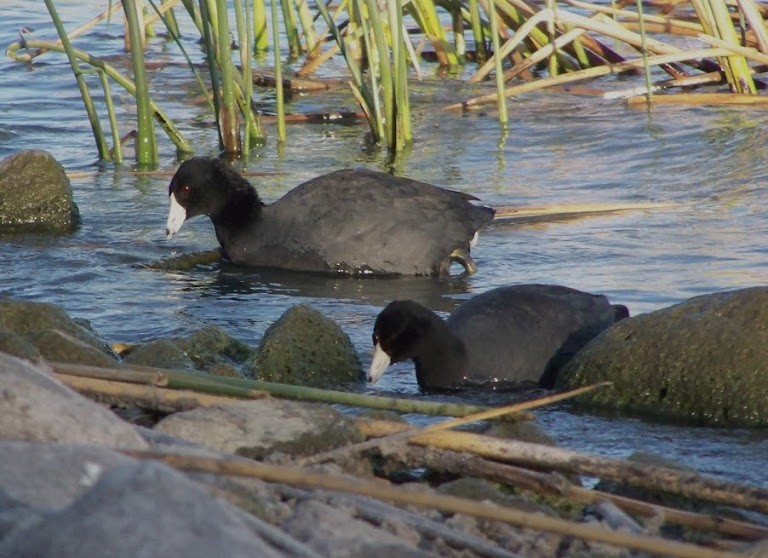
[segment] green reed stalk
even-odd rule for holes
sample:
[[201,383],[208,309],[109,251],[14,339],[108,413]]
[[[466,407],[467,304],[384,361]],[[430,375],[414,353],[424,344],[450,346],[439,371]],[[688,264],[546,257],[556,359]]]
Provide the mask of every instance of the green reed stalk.
[[110,124],[112,138],[113,142],[112,159],[116,164],[122,164],[123,160],[122,145],[112,98],[109,82],[107,75],[104,71],[97,70],[104,91],[105,101],[108,117]]
[[[385,138],[387,145],[393,145],[394,141],[395,104],[392,69],[392,65],[390,61],[390,51],[378,8],[377,2],[373,0],[366,0],[365,4],[375,45],[375,50],[377,54],[375,68],[372,64],[370,73],[371,85],[373,92],[373,107],[370,108],[376,124],[376,132],[372,134],[379,141]],[[384,115],[382,115],[379,100],[379,95],[375,93],[380,90],[383,98]],[[370,41],[370,35],[364,27],[364,37]],[[362,2],[357,2],[358,11],[362,13]],[[374,51],[371,45],[366,45],[366,49],[369,53]],[[377,70],[381,84],[381,89],[377,86]],[[365,25],[365,19],[360,17],[361,24]]]
[[231,55],[230,30],[227,11],[227,0],[216,0],[218,17],[217,36],[217,43],[218,61],[220,65],[221,87],[221,101],[217,120],[224,148],[229,153],[241,153],[241,147],[238,120],[238,114],[233,77],[234,70]]
[[443,27],[438,16],[435,4],[432,0],[412,0],[405,8],[409,10],[423,32],[428,38],[432,44],[440,64],[449,67],[454,67],[460,64],[457,54],[453,47],[448,41]]
[[158,155],[156,137],[154,128],[153,113],[150,102],[148,79],[144,62],[143,49],[143,34],[138,15],[139,6],[132,0],[123,0],[123,5],[130,36],[130,42],[132,46],[131,56],[133,64],[137,115],[137,136],[135,141],[137,162],[142,165],[152,165],[158,163]]
[[277,114],[278,142],[283,143],[286,139],[286,133],[284,103],[284,96],[282,74],[282,64],[277,13],[277,0],[271,0],[271,13],[273,42],[274,60],[276,91],[276,110]]
[[[412,132],[410,116],[410,107],[408,85],[408,72],[406,55],[405,42],[409,40],[404,31],[402,0],[388,1],[390,27],[392,32],[392,50],[395,93],[396,123],[396,129],[394,151],[399,152],[412,142]],[[394,150],[391,144],[388,149]]]
[[288,51],[290,59],[296,59],[302,51],[299,33],[295,14],[291,0],[281,0],[280,3],[288,46]]
[[466,41],[464,35],[464,20],[460,9],[456,9],[451,12],[452,29],[454,40],[455,48],[459,63],[463,64],[466,58]]
[[489,11],[488,15],[493,46],[495,65],[495,76],[498,101],[499,121],[503,129],[507,129],[508,121],[504,82],[504,76],[502,64],[503,61],[500,55],[500,42],[498,28],[498,15],[495,9],[495,0],[488,0]]
[[294,0],[295,4],[305,41],[307,51],[312,51],[317,43],[316,33],[315,33],[313,16],[306,0]]
[[651,69],[648,60],[648,51],[647,46],[645,24],[643,14],[642,0],[636,0],[639,22],[639,32],[641,39],[641,52],[644,66],[644,70],[646,90],[646,99],[649,106],[651,104],[653,96],[653,84],[651,76]]
[[266,11],[266,4],[265,0],[253,0],[252,4],[253,8],[253,22],[254,44],[254,52],[259,53],[266,52],[269,48],[269,39],[267,30]]
[[[361,70],[357,60],[354,58],[354,54],[347,46],[347,44],[323,2],[318,2],[317,7],[325,21],[329,32],[334,38],[339,48],[339,50],[346,63],[352,78],[351,88],[366,115],[371,132],[377,142],[382,138],[377,138],[378,128],[376,121],[375,116],[372,112],[376,106],[376,102],[374,98],[375,92],[372,92],[363,79]],[[354,10],[349,10],[350,17]]]
[[489,56],[487,51],[484,33],[480,15],[480,12],[477,0],[469,0],[469,16],[475,48],[476,62],[479,67],[487,61]]
[[[96,143],[100,159],[106,160],[110,160],[110,152],[94,105],[87,85],[85,81],[85,76],[77,60],[78,60],[65,29],[52,0],[45,0],[46,6],[62,43],[61,48],[66,54],[70,64],[81,94]],[[30,46],[30,41],[27,41],[27,45]]]
[[[163,19],[164,24],[167,29],[173,34],[177,36],[180,34],[177,20],[176,19],[175,13],[171,7],[166,10],[160,10],[155,7],[150,0],[150,2],[160,18]],[[162,5],[171,4],[172,0],[162,0]],[[164,17],[161,15],[164,11]]]
[[237,26],[240,61],[243,85],[241,109],[245,123],[245,133],[243,151],[249,153],[251,145],[251,139],[257,140],[261,139],[261,131],[252,109],[253,85],[253,80],[251,62],[251,32],[252,28],[247,0],[233,0]]

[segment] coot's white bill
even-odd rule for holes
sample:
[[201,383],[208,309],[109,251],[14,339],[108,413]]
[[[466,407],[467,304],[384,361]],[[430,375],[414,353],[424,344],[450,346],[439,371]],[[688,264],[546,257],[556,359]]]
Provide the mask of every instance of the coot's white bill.
[[166,229],[166,238],[169,239],[181,228],[186,219],[187,215],[186,209],[181,205],[180,205],[176,199],[175,194],[172,193],[169,197],[170,199],[170,205]]
[[381,347],[379,343],[376,343],[374,347],[374,351],[368,375],[368,382],[372,384],[376,382],[379,378],[389,366],[391,361],[390,357]]

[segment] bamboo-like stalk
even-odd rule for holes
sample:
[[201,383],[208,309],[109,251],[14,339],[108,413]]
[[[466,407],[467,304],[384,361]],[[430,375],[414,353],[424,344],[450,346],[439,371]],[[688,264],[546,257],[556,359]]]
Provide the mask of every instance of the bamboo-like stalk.
[[144,36],[144,28],[142,24],[143,17],[139,17],[140,6],[133,0],[123,0],[124,11],[130,34],[130,40],[132,47],[131,55],[134,74],[135,92],[137,115],[136,159],[139,164],[147,166],[156,164],[158,160],[158,154],[156,136],[154,127],[153,112],[150,101],[149,90],[149,83],[145,65],[143,52]]
[[[206,393],[236,397],[249,398],[255,394],[260,398],[263,392],[267,392],[276,397],[378,409],[390,410],[402,413],[414,413],[439,416],[464,416],[488,410],[488,407],[450,403],[443,403],[369,395],[278,383],[210,375],[150,367],[133,366],[122,368],[108,368],[66,363],[50,362],[50,366],[58,373],[73,375],[89,375],[93,369],[93,376],[103,379],[109,378],[111,373],[124,374],[126,369],[161,374],[167,379],[167,388],[188,389]],[[515,420],[528,420],[532,417],[524,414],[511,418]]]
[[768,54],[768,33],[762,16],[756,4],[753,0],[737,0],[737,4],[740,10],[744,15],[745,19],[749,22],[750,28],[754,33],[756,41],[761,52]]
[[245,124],[245,133],[243,151],[248,155],[251,147],[251,141],[263,141],[263,136],[259,122],[252,109],[253,85],[253,75],[251,63],[252,53],[250,46],[252,41],[251,30],[253,29],[248,0],[233,0],[235,9],[241,67],[243,86],[243,98],[239,103]]
[[405,9],[409,11],[417,22],[422,32],[425,34],[435,50],[438,61],[441,65],[448,67],[455,67],[461,64],[456,51],[448,40],[444,29],[437,13],[436,5],[433,0],[413,0],[405,5]]
[[117,121],[108,78],[105,71],[97,70],[104,92],[105,102],[113,143],[113,148],[111,152],[111,158],[117,165],[122,164],[123,160],[122,147]]
[[45,0],[45,3],[55,27],[59,35],[62,49],[66,54],[76,80],[88,117],[97,147],[99,154],[99,158],[107,160],[111,157],[104,134],[86,82],[84,74],[77,61],[78,60],[65,29],[52,0]]
[[646,32],[644,24],[642,0],[636,0],[636,5],[638,14],[639,32],[641,39],[641,52],[644,65],[644,72],[646,88],[646,97],[649,107],[652,100],[653,94],[651,72],[651,67],[648,63],[648,51],[646,47],[647,41]]
[[[376,57],[376,65],[372,67],[370,73],[373,105],[371,108],[372,116],[376,124],[376,131],[373,135],[379,141],[385,137],[388,145],[394,144],[395,104],[393,67],[390,59],[386,36],[379,15],[378,6],[376,0],[366,0],[365,4],[375,45]],[[383,103],[383,116],[378,96],[375,92],[380,90]],[[367,45],[366,49],[371,52],[373,47]],[[365,25],[365,19],[360,18],[361,24]],[[365,38],[369,37],[370,33],[364,33]],[[356,2],[359,11],[360,6],[361,2]],[[380,80],[381,88],[376,84]]]
[[273,56],[275,72],[275,76],[277,127],[277,138],[279,143],[285,142],[286,137],[284,97],[282,74],[282,61],[279,36],[279,32],[277,20],[277,0],[271,0],[272,38],[273,36]]

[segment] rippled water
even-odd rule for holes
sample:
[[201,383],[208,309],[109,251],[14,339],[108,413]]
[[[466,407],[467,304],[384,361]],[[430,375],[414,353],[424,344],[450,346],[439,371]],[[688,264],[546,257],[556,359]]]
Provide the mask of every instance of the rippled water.
[[[264,331],[289,305],[305,301],[338,321],[353,340],[365,365],[369,361],[370,331],[377,312],[392,298],[412,297],[440,311],[448,311],[461,299],[507,283],[552,282],[601,293],[628,306],[633,314],[654,310],[699,294],[765,283],[768,266],[765,184],[768,153],[768,114],[758,109],[727,107],[694,108],[657,106],[652,113],[627,108],[619,101],[542,92],[509,101],[510,130],[502,137],[493,110],[446,115],[440,107],[487,89],[435,77],[435,67],[424,65],[424,80],[414,85],[414,148],[394,163],[397,173],[473,193],[491,205],[532,205],[658,202],[668,208],[553,222],[495,225],[483,233],[475,254],[480,271],[471,278],[380,280],[357,280],[249,270],[222,264],[181,272],[150,271],[141,265],[169,256],[216,246],[211,224],[205,219],[192,220],[170,243],[164,239],[168,180],[175,164],[172,146],[161,137],[161,166],[169,176],[139,175],[96,162],[93,140],[69,65],[63,56],[49,52],[30,65],[0,61],[0,158],[29,147],[47,149],[69,170],[85,173],[71,180],[84,225],[73,235],[60,238],[29,236],[0,238],[1,294],[59,304],[73,316],[89,319],[97,331],[112,341],[137,342],[188,332],[204,325],[216,325],[248,343],[256,344]],[[559,407],[538,414],[547,431],[567,448],[621,457],[636,449],[656,452],[712,474],[768,486],[768,442],[762,431],[686,428],[576,414]],[[385,153],[365,149],[362,125],[289,125],[287,145],[278,147],[269,124],[270,143],[254,152],[247,169],[266,173],[254,181],[264,198],[271,201],[310,176],[345,167],[392,168]],[[216,138],[203,109],[189,101],[196,93],[186,70],[167,67],[153,79],[155,97],[201,154],[217,152]],[[35,38],[55,37],[43,4],[8,0],[0,6],[0,44],[4,48],[16,39],[19,27],[35,27]],[[101,25],[74,44],[123,67],[131,65],[121,53],[122,25]],[[287,110],[298,112],[356,108],[351,96],[342,91],[294,98]],[[371,392],[418,393],[411,365],[396,365]],[[70,30],[102,8],[102,2],[56,2]],[[174,45],[153,38],[149,58],[156,62],[181,62]],[[129,100],[117,96],[123,134],[132,128]],[[635,84],[632,77],[600,82],[607,87],[624,88]],[[324,75],[340,75],[344,66],[338,61],[323,69]],[[271,109],[272,93],[264,91],[263,106]],[[201,56],[189,37],[187,46],[193,56]]]

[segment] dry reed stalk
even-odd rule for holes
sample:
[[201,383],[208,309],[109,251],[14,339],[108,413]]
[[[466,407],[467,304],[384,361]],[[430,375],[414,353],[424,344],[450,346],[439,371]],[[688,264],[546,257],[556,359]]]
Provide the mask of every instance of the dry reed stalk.
[[738,558],[740,555],[686,543],[676,542],[654,537],[613,531],[599,527],[521,510],[451,496],[406,490],[388,483],[355,479],[347,476],[319,473],[302,468],[268,464],[237,458],[217,458],[144,451],[123,451],[127,455],[135,458],[157,460],[180,470],[246,477],[295,486],[336,491],[363,495],[386,501],[413,505],[509,523],[521,527],[573,537],[657,554],[682,558]]
[[364,423],[358,423],[358,428],[365,436],[390,436],[397,434],[408,435],[409,443],[461,452],[469,452],[491,460],[588,476],[625,483],[655,491],[661,491],[689,498],[699,499],[768,513],[768,489],[733,483],[705,476],[695,472],[647,465],[593,455],[527,442],[501,439],[463,431],[443,431],[429,432],[414,436],[405,431],[406,425],[397,422],[369,420]]
[[[654,104],[667,104],[697,106],[716,105],[751,106],[768,106],[768,97],[764,96],[749,95],[729,93],[695,93],[691,94],[681,93],[677,93],[673,95],[663,95],[654,97]],[[640,103],[634,98],[630,98],[626,100],[628,107],[636,108],[645,102]]]
[[458,426],[511,414],[515,414],[575,397],[612,384],[611,382],[602,382],[553,395],[485,410],[462,417],[454,418],[429,425],[420,428],[407,426],[402,430],[382,438],[371,440],[338,448],[302,459],[299,463],[303,465],[323,462],[332,460],[377,447],[381,444],[399,441],[404,441],[424,434],[446,430]]
[[[600,66],[560,75],[554,78],[542,78],[533,82],[529,82],[507,88],[504,94],[508,97],[542,89],[595,78],[606,75],[642,68],[645,63],[642,59],[636,59],[606,66]],[[651,65],[658,65],[708,57],[727,55],[729,51],[721,48],[711,48],[709,49],[698,49],[675,53],[648,57],[646,62]],[[496,101],[496,93],[485,95],[443,107],[443,110],[465,110],[485,104]]]
[[[626,512],[649,518],[661,518],[664,522],[751,540],[768,539],[768,527],[712,515],[682,510],[658,504],[653,504],[640,500],[574,485],[562,476],[557,474],[540,472],[512,465],[490,461],[470,454],[430,448],[408,446],[407,452],[399,448],[391,448],[395,459],[404,460],[405,467],[425,467],[431,470],[458,475],[483,478],[506,485],[513,485],[530,492],[550,494],[584,504],[595,504],[601,501],[609,501]],[[356,423],[365,431],[365,419],[356,419]],[[391,458],[386,446],[382,450],[384,459]]]

